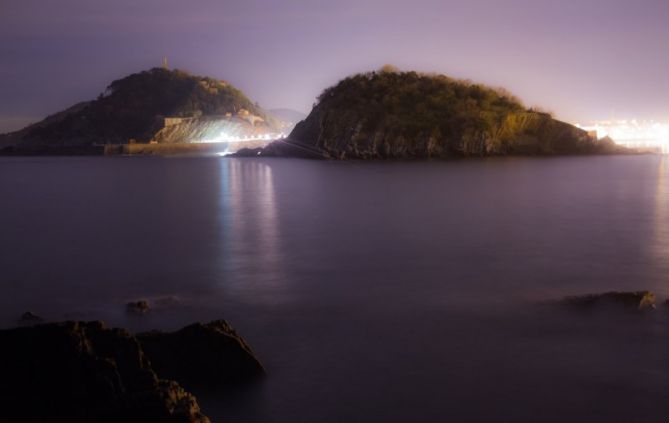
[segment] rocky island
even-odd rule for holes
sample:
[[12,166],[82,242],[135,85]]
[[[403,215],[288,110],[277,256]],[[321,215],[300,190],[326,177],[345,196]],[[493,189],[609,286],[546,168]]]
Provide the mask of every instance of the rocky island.
[[[80,103],[16,132],[0,135],[0,154],[163,154],[217,152],[237,152],[238,156],[272,156],[345,159],[415,159],[510,155],[599,154],[630,152],[607,139],[598,140],[596,136],[569,124],[555,119],[548,113],[525,107],[518,99],[507,91],[441,75],[400,71],[388,65],[379,70],[351,76],[324,90],[310,114],[296,125],[288,137],[282,137],[294,125],[261,108],[229,83],[212,78],[192,75],[184,71],[157,68],[131,75],[113,82],[94,100]],[[278,141],[268,145],[270,138]]]
[[239,155],[291,156],[345,159],[416,159],[506,155],[537,155],[618,153],[626,151],[608,139],[598,141],[596,136],[567,123],[555,119],[548,113],[525,107],[516,97],[506,91],[441,75],[405,72],[386,66],[380,70],[351,76],[324,91],[308,117],[297,125],[286,140],[278,141],[263,149],[241,151]]

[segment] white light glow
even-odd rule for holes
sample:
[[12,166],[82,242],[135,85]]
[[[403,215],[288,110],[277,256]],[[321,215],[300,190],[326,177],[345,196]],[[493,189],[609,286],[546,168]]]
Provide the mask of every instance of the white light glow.
[[199,141],[203,143],[220,143],[227,142],[232,143],[247,142],[270,141],[284,138],[287,136],[282,133],[267,133],[261,134],[239,135],[230,134],[222,130],[218,135]]
[[665,154],[669,154],[669,124],[652,121],[624,120],[617,120],[615,121],[598,121],[591,124],[582,126],[577,124],[579,128],[589,131],[596,131],[599,139],[609,136],[616,143],[627,147],[634,148],[652,149],[660,151]]

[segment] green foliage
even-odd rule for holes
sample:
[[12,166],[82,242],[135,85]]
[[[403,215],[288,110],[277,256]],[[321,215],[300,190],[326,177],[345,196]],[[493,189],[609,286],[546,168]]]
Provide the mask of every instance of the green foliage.
[[378,71],[354,75],[323,91],[310,115],[298,125],[290,136],[291,140],[323,151],[326,156],[341,158],[416,158],[479,155],[520,154],[568,154],[593,152],[593,144],[585,132],[571,125],[555,120],[546,112],[528,109],[515,97],[504,89],[487,87],[470,81],[456,80],[443,75],[402,72],[391,66],[385,66]]
[[245,109],[256,115],[264,116],[263,111],[252,102],[239,90],[224,82],[205,77],[193,76],[183,71],[155,68],[148,71],[133,74],[111,83],[105,93],[83,110],[70,115],[56,123],[35,128],[28,134],[28,138],[56,140],[60,139],[67,140],[80,139],[83,143],[100,142],[126,142],[131,138],[147,142],[162,126],[162,116],[180,116],[221,115]]
[[399,68],[391,64],[385,64],[379,69],[379,73],[396,73],[400,72]]
[[513,96],[502,90],[496,90],[477,84],[452,79],[442,75],[429,75],[412,72],[402,72],[385,67],[378,72],[370,72],[349,77],[323,92],[318,98],[317,113],[326,114],[327,121],[342,126],[361,125],[360,132],[371,133],[381,131],[410,141],[429,136],[453,151],[460,149],[463,137],[468,134],[473,138],[498,126],[509,113],[524,111],[524,106]]

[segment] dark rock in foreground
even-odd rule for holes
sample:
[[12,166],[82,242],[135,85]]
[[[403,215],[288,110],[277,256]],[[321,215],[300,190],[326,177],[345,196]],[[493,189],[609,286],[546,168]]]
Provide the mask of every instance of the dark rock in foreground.
[[0,331],[0,422],[26,422],[111,423],[122,422],[209,423],[209,419],[201,413],[195,397],[185,391],[175,381],[159,379],[143,352],[138,340],[123,329],[109,329],[101,322],[68,322],[33,326]]
[[171,333],[155,331],[136,335],[157,373],[163,376],[177,380],[187,386],[199,385],[214,386],[223,386],[262,375],[264,369],[247,344],[225,320],[218,320],[207,324],[197,323]]
[[655,294],[649,291],[637,291],[635,292],[610,292],[599,294],[591,294],[587,295],[566,297],[562,302],[565,305],[586,310],[602,306],[610,308],[621,308],[634,311],[643,311],[655,309],[655,303],[656,299]]

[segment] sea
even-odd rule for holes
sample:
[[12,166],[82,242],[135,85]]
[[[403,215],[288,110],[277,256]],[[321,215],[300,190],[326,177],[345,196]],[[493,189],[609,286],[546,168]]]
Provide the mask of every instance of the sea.
[[[661,154],[620,156],[488,158],[422,162],[326,161],[274,158],[182,157],[0,157],[0,327],[16,327],[20,315],[28,310],[48,320],[99,320],[137,332],[153,329],[174,330],[193,322],[227,319],[247,341],[267,369],[267,377],[233,390],[194,390],[204,412],[215,422],[666,422],[669,417],[669,307],[663,303],[669,296],[669,159]],[[657,296],[657,310],[645,313],[604,310],[579,312],[559,306],[559,300],[570,295],[651,289]],[[126,313],[126,302],[147,299],[152,310],[141,316]]]

